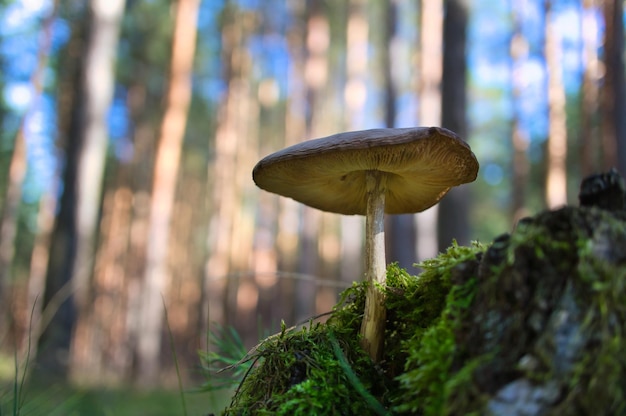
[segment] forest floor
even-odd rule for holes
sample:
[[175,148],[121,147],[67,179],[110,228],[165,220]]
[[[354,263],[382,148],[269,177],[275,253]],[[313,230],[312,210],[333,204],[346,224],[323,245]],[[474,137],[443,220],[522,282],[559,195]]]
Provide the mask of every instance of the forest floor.
[[182,403],[180,392],[175,390],[164,390],[140,391],[127,387],[87,389],[68,385],[40,386],[32,385],[25,388],[22,398],[22,404],[16,411],[13,406],[13,384],[0,384],[0,415],[49,416],[57,415],[62,416],[106,416],[110,415],[123,416],[127,415],[160,416],[182,415],[195,416],[210,414],[224,408],[230,400],[232,392],[220,391],[215,393],[184,391],[185,407]]

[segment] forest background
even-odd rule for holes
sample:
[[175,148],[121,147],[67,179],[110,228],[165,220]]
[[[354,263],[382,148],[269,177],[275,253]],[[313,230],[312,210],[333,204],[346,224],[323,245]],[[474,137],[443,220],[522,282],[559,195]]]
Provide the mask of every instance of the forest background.
[[387,257],[416,273],[413,263],[437,254],[452,242],[488,241],[512,228],[518,219],[544,209],[577,203],[578,184],[583,176],[615,167],[626,175],[626,137],[623,0],[426,0],[420,1],[384,0],[89,0],[1,0],[0,5],[0,213],[0,377],[12,378],[15,352],[19,361],[31,356],[31,370],[44,377],[102,385],[133,383],[142,386],[170,385],[175,379],[174,356],[191,385],[202,379],[198,351],[209,349],[208,332],[218,324],[235,327],[249,348],[263,335],[279,331],[281,319],[289,326],[332,308],[341,290],[363,277],[364,218],[324,213],[255,188],[251,170],[260,157],[294,143],[347,130],[439,125],[452,129],[468,141],[482,166],[476,183],[453,189],[438,206],[420,214],[387,217]]

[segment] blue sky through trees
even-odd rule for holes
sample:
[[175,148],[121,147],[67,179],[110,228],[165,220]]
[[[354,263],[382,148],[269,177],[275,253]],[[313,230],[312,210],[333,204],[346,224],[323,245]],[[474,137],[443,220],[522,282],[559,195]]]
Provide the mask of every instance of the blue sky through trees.
[[[481,174],[488,184],[497,185],[505,180],[511,116],[517,114],[529,140],[529,155],[531,159],[540,157],[540,145],[547,135],[546,67],[543,54],[545,6],[544,1],[521,0],[508,2],[484,0],[472,4],[468,36],[468,65],[470,80],[470,95],[468,112],[472,134],[472,145],[482,164]],[[35,99],[30,79],[35,69],[42,36],[41,23],[52,11],[52,0],[24,0],[9,2],[0,11],[0,53],[3,61],[4,79],[3,97],[10,112],[4,122],[1,146],[3,152],[10,148],[21,119],[25,116],[28,157],[28,172],[23,195],[27,202],[36,201],[51,185],[50,180],[55,177],[61,155],[56,149],[56,102],[52,94],[56,76],[52,70],[46,71],[43,96]],[[263,16],[261,29],[247,40],[247,46],[255,65],[253,77],[276,80],[280,96],[283,100],[289,94],[287,81],[291,63],[286,34],[292,25],[297,24],[286,0],[237,0],[237,6]],[[219,17],[224,1],[203,1],[199,23],[200,39],[193,90],[200,99],[217,102],[227,87],[221,77]],[[570,0],[554,1],[553,17],[561,42],[564,83],[568,94],[574,97],[580,87],[583,60],[581,22],[583,17],[580,3]],[[132,144],[128,136],[130,131],[124,89],[118,86],[109,117],[109,124],[112,148],[118,158],[128,158],[132,151]],[[400,126],[410,125],[414,119],[416,102],[414,91],[403,90],[397,96],[398,113],[396,124]],[[509,53],[511,32],[513,26],[512,7],[519,20],[519,27],[528,44],[523,56],[513,64]],[[370,83],[364,128],[383,126],[383,119],[374,109],[380,95]],[[69,25],[58,17],[53,27],[52,48],[50,53],[54,54],[69,38]],[[398,18],[397,36],[410,42],[415,39],[416,30],[411,14]],[[601,14],[597,11],[585,19],[585,25],[595,25],[591,31],[599,45],[602,34]],[[513,104],[511,98],[513,86],[520,90],[519,100]]]

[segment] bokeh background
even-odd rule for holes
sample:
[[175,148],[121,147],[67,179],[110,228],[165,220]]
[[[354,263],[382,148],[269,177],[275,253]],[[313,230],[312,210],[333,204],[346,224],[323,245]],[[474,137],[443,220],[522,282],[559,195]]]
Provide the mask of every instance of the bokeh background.
[[1,0],[0,9],[0,377],[9,380],[15,376],[14,364],[27,365],[33,377],[91,386],[132,385],[144,387],[176,386],[175,358],[186,387],[206,381],[197,352],[212,348],[208,331],[216,324],[235,327],[247,348],[280,328],[281,319],[289,326],[332,309],[342,289],[363,278],[363,218],[324,213],[257,189],[250,176],[259,158],[293,143],[348,130],[440,125],[459,133],[469,143],[482,166],[476,182],[452,190],[439,205],[421,214],[387,217],[387,258],[417,273],[414,263],[436,255],[452,242],[489,241],[512,228],[518,219],[544,209],[575,203],[581,177],[613,167],[626,174],[626,137],[623,0],[331,0]]

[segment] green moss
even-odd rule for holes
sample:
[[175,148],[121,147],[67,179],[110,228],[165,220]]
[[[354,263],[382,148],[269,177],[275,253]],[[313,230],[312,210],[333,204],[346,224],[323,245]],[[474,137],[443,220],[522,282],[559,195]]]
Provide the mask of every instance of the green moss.
[[[434,343],[437,336],[448,337],[448,344],[453,343],[449,331],[438,334],[432,325],[438,320],[448,325],[449,319],[442,319],[442,312],[454,319],[456,312],[471,296],[472,282],[451,291],[455,267],[473,258],[484,249],[480,244],[462,248],[455,243],[446,253],[419,265],[425,271],[418,277],[410,275],[395,264],[389,265],[385,291],[388,310],[385,341],[385,356],[380,366],[374,365],[359,345],[359,331],[365,299],[366,283],[355,284],[344,292],[327,323],[314,325],[295,331],[287,331],[266,340],[250,356],[257,364],[244,380],[225,414],[267,414],[304,415],[320,413],[323,409],[324,414],[387,414],[399,399],[401,386],[411,388],[421,382],[396,377],[406,371],[405,363],[419,351],[425,356],[431,352],[421,349],[420,339],[429,331],[428,337]],[[445,309],[449,291],[455,300]],[[429,378],[421,378],[426,384]],[[428,342],[423,345],[428,349]]]
[[[376,390],[378,375],[361,350],[352,331],[329,323],[316,324],[297,330],[286,332],[263,343],[254,353],[258,366],[252,370],[242,383],[231,405],[224,414],[246,415],[251,414],[301,415],[318,414],[323,408],[325,414],[354,414],[371,411],[372,406],[380,405],[370,392]],[[346,371],[349,368],[355,368],[353,372]]]
[[[420,264],[424,271],[417,280],[419,284],[415,293],[419,297],[426,296],[423,307],[417,307],[416,325],[412,329],[413,335],[401,344],[407,355],[404,373],[397,377],[401,387],[395,400],[397,404],[395,408],[396,412],[414,414],[418,412],[428,415],[437,415],[443,412],[450,388],[459,384],[461,380],[467,378],[467,371],[459,372],[456,376],[452,376],[453,361],[459,347],[455,338],[455,332],[462,324],[464,316],[474,297],[476,285],[476,279],[466,272],[468,268],[477,265],[476,258],[484,249],[479,243],[471,247],[460,247],[453,243],[446,253]],[[453,274],[464,270],[464,282],[453,282]],[[462,269],[456,269],[462,265]],[[418,305],[422,302],[414,302]]]
[[478,414],[536,414],[538,406],[545,415],[626,414],[626,393],[626,215],[592,208],[564,208],[523,220],[511,234],[504,234],[487,247],[477,244],[465,248],[454,244],[444,253],[419,265],[424,272],[414,277],[393,264],[388,267],[385,291],[387,312],[384,359],[376,366],[360,348],[359,331],[364,306],[366,283],[355,284],[346,291],[327,322],[292,331],[285,331],[264,341],[251,355],[256,364],[242,383],[226,414],[409,414],[413,415]]

